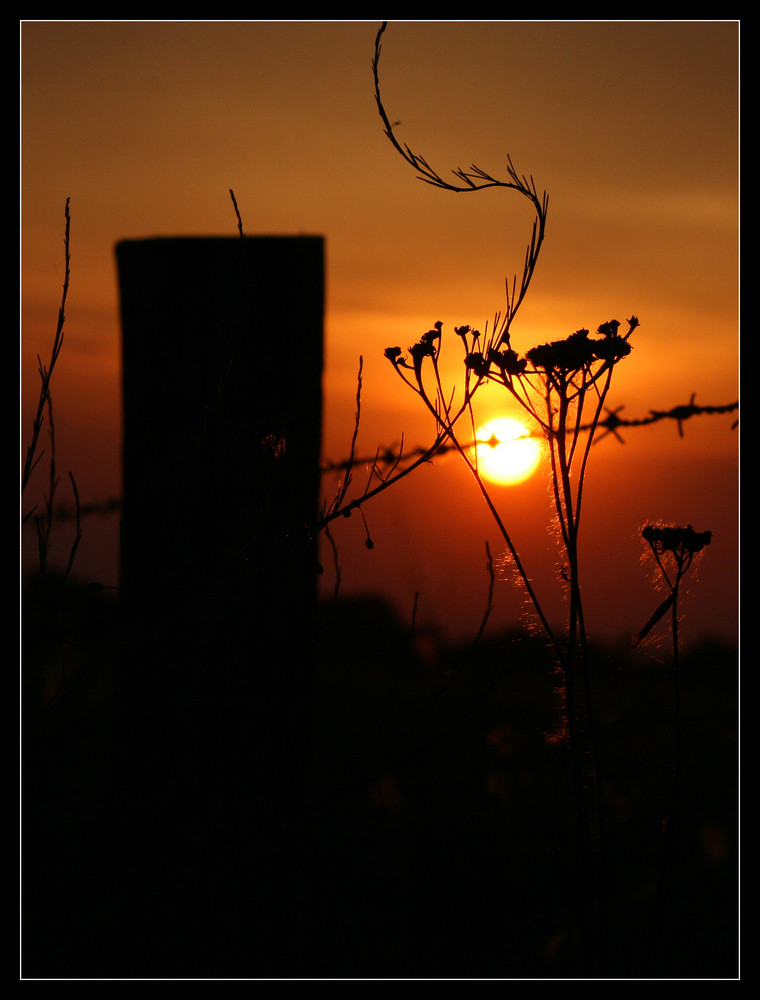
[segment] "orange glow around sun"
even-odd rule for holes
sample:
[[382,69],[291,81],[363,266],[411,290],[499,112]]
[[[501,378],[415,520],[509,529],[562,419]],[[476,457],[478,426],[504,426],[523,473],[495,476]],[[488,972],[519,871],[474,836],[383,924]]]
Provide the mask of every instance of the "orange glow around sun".
[[476,454],[478,469],[483,477],[494,483],[502,485],[514,485],[528,479],[537,470],[542,454],[542,445],[540,440],[532,435],[523,422],[513,417],[498,417],[490,420],[479,429],[476,436]]

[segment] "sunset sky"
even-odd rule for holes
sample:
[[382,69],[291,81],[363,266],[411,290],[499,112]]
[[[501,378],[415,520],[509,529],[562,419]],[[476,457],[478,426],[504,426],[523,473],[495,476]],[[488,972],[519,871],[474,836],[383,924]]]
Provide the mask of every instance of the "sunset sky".
[[[382,356],[386,346],[411,344],[438,319],[449,333],[463,322],[483,328],[504,305],[504,281],[520,271],[532,220],[526,203],[502,190],[454,196],[419,181],[384,137],[375,105],[371,66],[378,21],[183,22],[25,21],[20,24],[21,106],[22,427],[27,432],[37,392],[36,355],[48,356],[61,295],[65,202],[71,198],[71,277],[64,348],[53,386],[59,471],[73,471],[84,504],[119,496],[121,471],[120,326],[114,247],[119,240],[153,236],[236,235],[232,188],[248,235],[323,234],[327,257],[324,395],[324,456],[337,461],[347,456],[352,434],[359,358],[364,358],[360,455],[404,439],[411,448],[431,441],[431,421]],[[547,238],[530,293],[512,330],[517,351],[614,319],[640,318],[631,355],[618,369],[609,405],[631,420],[683,404],[722,406],[738,400],[739,23],[735,21],[400,22],[385,32],[380,70],[383,99],[400,138],[442,173],[473,164],[504,178],[507,157],[549,195]],[[590,635],[616,639],[639,629],[659,600],[641,560],[640,527],[659,520],[714,532],[684,607],[686,639],[738,633],[738,434],[731,414],[693,417],[682,428],[670,419],[602,440],[592,455],[582,537]],[[499,537],[464,467],[443,458],[365,507],[374,549],[367,551],[361,519],[351,517],[336,529],[343,594],[375,593],[389,598],[404,619],[412,616],[458,639],[475,634],[486,600],[485,542],[499,559]],[[546,473],[539,472],[523,485],[495,487],[494,495],[553,614],[556,571]],[[88,517],[77,567],[82,578],[118,581],[118,519]],[[506,577],[497,588],[491,628],[505,628],[521,620],[523,601]],[[483,419],[501,414],[498,392],[483,396]],[[65,561],[68,528],[61,528],[57,552]]]

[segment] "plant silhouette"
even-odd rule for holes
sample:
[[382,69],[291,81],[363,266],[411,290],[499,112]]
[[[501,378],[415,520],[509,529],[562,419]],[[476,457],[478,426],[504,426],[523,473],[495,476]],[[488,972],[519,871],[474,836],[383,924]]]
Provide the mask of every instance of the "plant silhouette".
[[[592,446],[599,431],[617,433],[616,416],[606,406],[616,366],[628,358],[639,319],[632,315],[625,326],[615,319],[600,324],[594,337],[584,328],[564,338],[530,348],[521,355],[513,346],[515,319],[531,285],[546,235],[548,195],[539,193],[532,176],[520,174],[508,157],[506,179],[500,180],[476,166],[455,169],[448,180],[423,157],[398,140],[381,96],[379,73],[382,39],[388,24],[384,21],[376,35],[373,68],[376,102],[384,130],[393,148],[424,182],[445,191],[465,194],[498,187],[527,199],[535,214],[521,274],[506,282],[506,304],[483,333],[467,324],[454,328],[464,363],[459,393],[443,385],[441,362],[447,341],[440,320],[405,351],[398,345],[384,351],[395,372],[434,418],[437,430],[436,447],[442,441],[460,455],[487,505],[557,660],[565,733],[570,748],[578,821],[580,883],[582,887],[579,919],[582,932],[585,968],[594,976],[605,970],[605,815],[582,588],[579,543],[584,490]],[[531,427],[546,441],[550,458],[552,494],[561,547],[561,583],[566,592],[568,612],[564,635],[558,635],[546,615],[507,524],[478,468],[477,450],[468,447],[478,425],[474,412],[478,390],[487,383],[499,385],[529,418]],[[692,561],[693,547],[650,528],[644,531],[664,575],[662,559],[666,552],[676,559],[676,574],[670,594],[657,614],[676,606],[680,579]],[[687,407],[675,415],[679,423],[694,413]]]

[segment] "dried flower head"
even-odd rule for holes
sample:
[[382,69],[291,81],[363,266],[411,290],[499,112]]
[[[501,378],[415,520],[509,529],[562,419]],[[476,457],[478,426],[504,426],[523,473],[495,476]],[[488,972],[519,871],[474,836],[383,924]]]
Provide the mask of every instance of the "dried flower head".
[[506,375],[518,375],[523,374],[527,366],[527,359],[523,358],[521,359],[515,351],[510,348],[500,351],[492,347],[488,353],[488,357],[489,361]]
[[711,543],[712,536],[711,531],[699,532],[695,531],[692,526],[683,527],[651,525],[646,525],[642,530],[642,536],[656,554],[661,555],[670,552],[679,560],[688,559]]

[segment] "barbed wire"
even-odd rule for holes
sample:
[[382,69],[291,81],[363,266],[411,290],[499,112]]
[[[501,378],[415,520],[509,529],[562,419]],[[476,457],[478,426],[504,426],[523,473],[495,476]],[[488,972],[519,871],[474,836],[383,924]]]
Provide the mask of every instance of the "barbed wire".
[[[676,406],[668,410],[652,410],[644,417],[629,419],[619,415],[624,406],[620,406],[613,411],[607,410],[607,416],[598,422],[597,426],[602,432],[597,439],[597,443],[611,433],[621,444],[625,442],[620,432],[625,428],[635,428],[653,424],[668,419],[674,420],[678,426],[679,438],[684,436],[683,423],[694,416],[722,414],[738,411],[739,401],[723,405],[697,405],[693,394],[689,403]],[[363,458],[356,456],[336,462],[323,461],[321,468],[322,473],[335,473],[343,471],[351,465],[373,465],[382,466],[396,463],[400,457],[396,445],[379,450],[374,456]],[[428,448],[419,447],[405,452],[407,459],[427,453]],[[436,454],[442,454],[454,449],[454,445],[443,443],[436,450]],[[525,436],[540,436],[527,431]],[[476,442],[471,442],[464,447],[473,447]],[[732,424],[732,429],[737,426],[738,420]],[[491,443],[478,441],[479,445]],[[588,430],[590,425],[585,425],[583,429]]]
[[[689,403],[675,406],[668,410],[651,410],[647,416],[631,419],[620,416],[623,406],[607,412],[607,416],[597,423],[602,432],[596,442],[611,434],[621,443],[625,443],[621,433],[623,429],[637,428],[657,423],[664,420],[676,421],[679,437],[685,436],[683,426],[686,421],[696,416],[732,413],[738,411],[739,401],[722,405],[698,405],[693,394]],[[319,468],[323,475],[336,474],[358,466],[371,466],[377,469],[397,465],[402,457],[400,446],[392,445],[378,450],[370,457],[355,456],[338,461],[323,459]],[[122,504],[120,498],[111,498],[105,501],[97,501],[81,504],[78,512],[66,505],[57,505],[52,515],[59,521],[73,520],[77,515],[81,518],[90,515],[107,515],[121,512]],[[409,460],[420,457],[430,451],[429,447],[420,447],[403,450],[403,457]],[[454,445],[443,443],[434,450],[434,455],[442,455],[454,449]],[[732,429],[738,425],[737,420],[732,423]],[[474,447],[474,441],[465,447]],[[526,436],[533,436],[529,430]],[[479,441],[481,445],[490,443]]]

